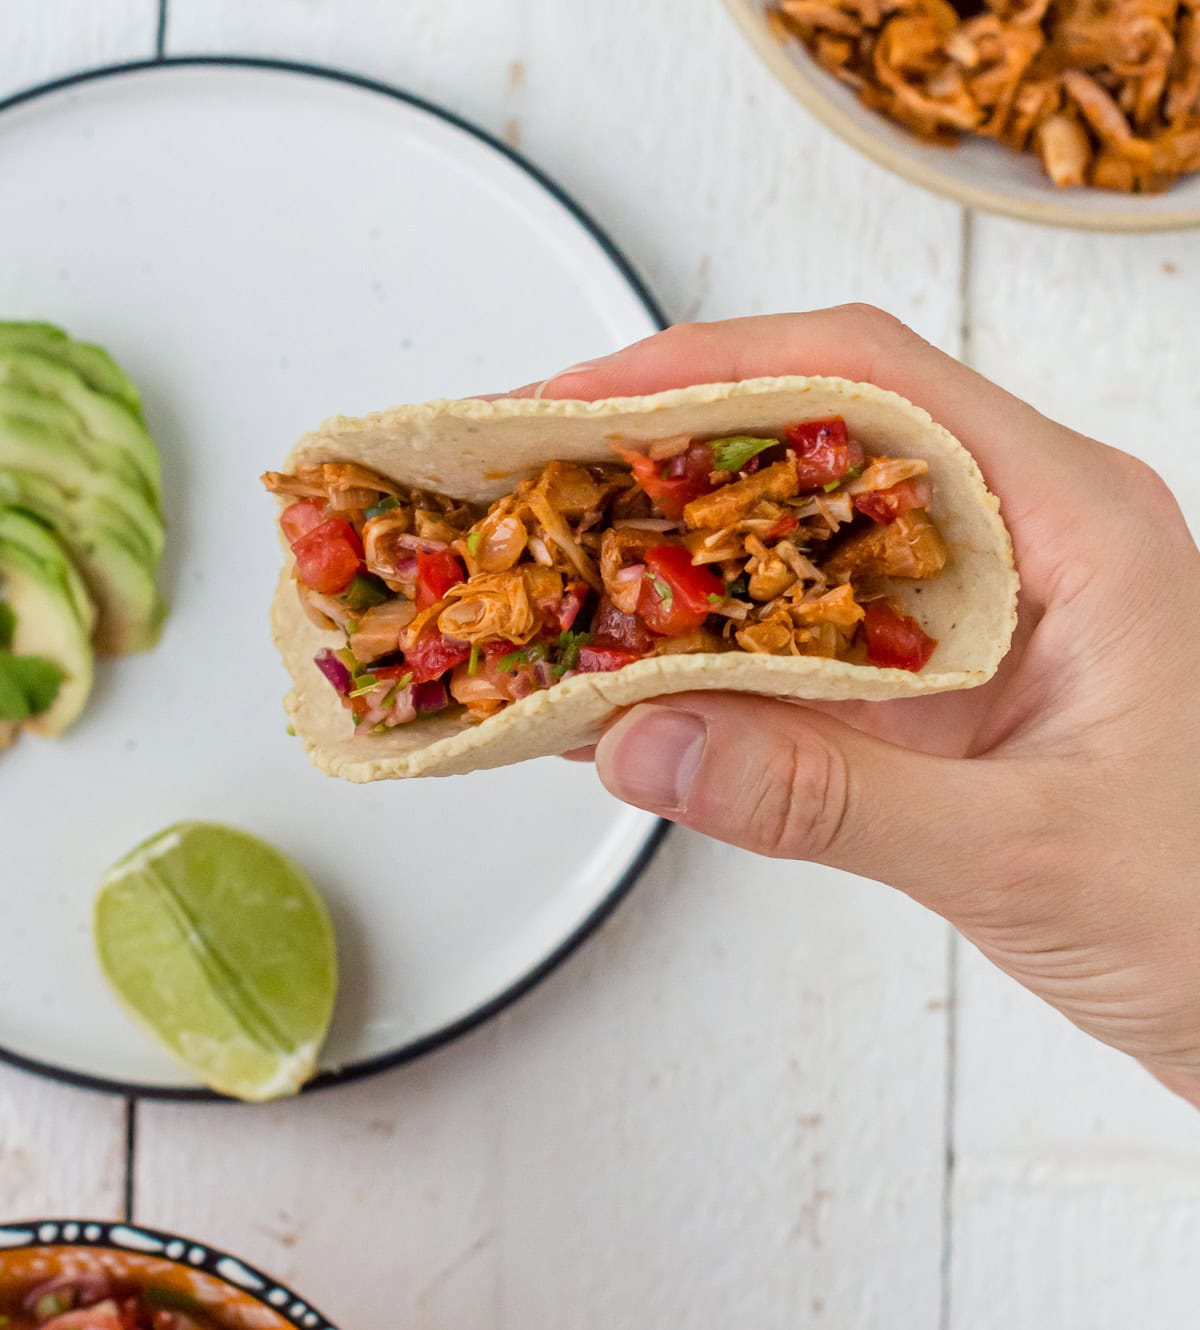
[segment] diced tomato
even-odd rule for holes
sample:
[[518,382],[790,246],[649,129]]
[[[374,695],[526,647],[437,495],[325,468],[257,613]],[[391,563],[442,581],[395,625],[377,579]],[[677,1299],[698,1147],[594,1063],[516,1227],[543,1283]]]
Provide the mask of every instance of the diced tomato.
[[796,529],[799,524],[798,518],[790,514],[783,514],[765,534],[764,539],[776,539],[785,535]]
[[688,551],[680,547],[660,546],[647,550],[644,556],[646,572],[638,602],[637,614],[652,631],[669,636],[682,635],[701,626],[712,608],[709,596],[725,598],[724,582],[707,568],[694,566]]
[[714,468],[712,449],[708,443],[692,443],[685,452],[659,462],[641,453],[617,448],[618,454],[630,465],[636,481],[667,518],[679,519],[687,503],[714,489],[709,477]]
[[611,644],[593,642],[580,648],[577,670],[582,673],[605,672],[619,670],[643,657],[643,653]]
[[432,552],[417,551],[417,575],[415,600],[418,610],[427,608],[443,598],[450,588],[466,579],[466,574],[462,564],[449,549]]
[[900,515],[913,509],[928,507],[932,496],[930,483],[925,477],[917,477],[897,483],[889,488],[855,496],[854,507],[880,524],[890,524]]
[[289,544],[294,544],[297,540],[322,523],[325,519],[325,505],[321,500],[309,499],[292,503],[285,508],[280,515],[280,525]]
[[362,566],[363,546],[353,527],[343,518],[333,517],[327,519],[296,540],[292,547],[301,581],[317,593],[335,595],[346,589]]
[[586,583],[576,582],[569,584],[559,606],[557,614],[557,620],[560,630],[565,632],[571,629],[585,601],[589,588]]
[[387,666],[367,666],[367,670],[377,681],[392,680],[400,679],[412,672],[412,667],[407,663]]
[[796,454],[797,476],[801,490],[814,490],[841,479],[854,467],[862,464],[864,457],[862,446],[850,438],[845,421],[840,416],[827,419],[801,423],[788,428],[784,433]]
[[917,672],[926,664],[938,642],[926,634],[914,618],[901,615],[885,601],[876,601],[866,605],[863,625],[866,637],[868,662],[873,665]]
[[607,595],[602,595],[592,618],[590,631],[595,642],[600,642],[638,653],[644,653],[653,646],[654,636],[636,614],[626,614],[618,610]]
[[427,628],[415,644],[405,650],[406,671],[411,670],[414,683],[422,683],[438,678],[446,671],[469,658],[470,654],[470,644],[446,638],[437,628]]

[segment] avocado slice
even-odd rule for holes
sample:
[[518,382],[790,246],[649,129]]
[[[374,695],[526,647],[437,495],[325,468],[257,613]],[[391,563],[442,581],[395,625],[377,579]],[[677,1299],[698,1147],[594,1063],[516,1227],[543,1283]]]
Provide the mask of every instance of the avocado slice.
[[122,479],[100,465],[81,448],[71,433],[48,422],[54,418],[54,410],[46,410],[40,422],[28,416],[11,415],[5,411],[4,390],[0,385],[0,468],[30,473],[56,485],[69,497],[86,497],[120,514],[130,539],[135,542],[149,566],[153,566],[161,555],[164,539],[162,522],[154,506],[138,488],[132,488]]
[[65,402],[24,386],[4,382],[0,370],[0,414],[53,431],[70,440],[96,466],[108,472],[128,489],[141,496],[157,516],[160,509],[160,499],[134,458],[120,448],[95,438],[89,433],[82,417]]
[[71,339],[63,330],[51,324],[40,322],[0,322],[0,351],[11,349],[30,351],[72,369],[92,389],[120,403],[140,422],[144,422],[140,395],[135,385],[103,348]]
[[67,489],[59,480],[51,481],[39,472],[0,465],[0,507],[12,506],[25,508],[51,526],[64,538],[70,535],[69,527],[84,530],[101,529],[110,533],[133,552],[152,571],[158,565],[154,551],[157,541],[149,539],[120,507],[100,494],[87,490]]
[[82,577],[98,611],[93,645],[98,654],[123,655],[152,648],[159,639],[166,609],[154,581],[155,563],[139,544],[137,534],[120,513],[92,495],[67,495],[59,486],[33,473],[0,468],[0,504],[22,508],[53,528]]
[[0,593],[7,602],[14,622],[11,647],[14,654],[41,657],[59,666],[66,674],[48,711],[25,722],[26,727],[46,737],[58,737],[76,720],[85,705],[93,680],[93,658],[90,642],[96,611],[66,552],[49,529],[29,515],[15,509],[0,510]]
[[[44,356],[20,349],[0,349],[0,383],[45,398],[54,399],[74,413],[82,424],[80,443],[99,457],[124,457],[141,477],[148,495],[157,505],[161,499],[161,467],[157,448],[141,422],[122,404],[94,390],[73,370]],[[12,404],[2,409],[13,412]]]

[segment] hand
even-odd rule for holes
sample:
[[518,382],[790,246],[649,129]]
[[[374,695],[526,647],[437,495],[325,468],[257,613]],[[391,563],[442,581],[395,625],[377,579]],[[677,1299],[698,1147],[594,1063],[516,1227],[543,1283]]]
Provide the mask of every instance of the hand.
[[949,920],[994,962],[1094,1036],[1134,1056],[1162,1081],[1200,1107],[1200,556],[1172,494],[1150,467],[1052,422],[874,309],[846,307],[827,311],[678,327],[517,393],[586,400],[640,394],[696,383],[795,373],[839,375],[896,390],[927,409],[967,445],[1002,504],[1022,581],[1020,627],[1000,674],[983,688],[891,703],[793,704],[738,694],[688,693],[634,706],[612,725],[594,752],[599,775],[614,795],[690,828],[764,854],[818,861],[891,884]]

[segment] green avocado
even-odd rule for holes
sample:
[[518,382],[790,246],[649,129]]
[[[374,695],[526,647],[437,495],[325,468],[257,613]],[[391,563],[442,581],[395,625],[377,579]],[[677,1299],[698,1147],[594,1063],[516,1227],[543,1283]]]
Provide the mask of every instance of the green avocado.
[[92,685],[93,657],[90,642],[95,620],[95,608],[68,556],[51,531],[33,517],[16,509],[0,509],[0,594],[9,606],[12,631],[11,649],[14,655],[39,657],[58,666],[65,674],[50,709],[24,722],[28,728],[47,737],[57,737],[71,725],[83,709]]
[[56,422],[64,419],[61,409],[56,411],[55,406],[68,409],[75,417],[80,446],[86,448],[98,461],[116,470],[137,474],[147,495],[157,507],[161,499],[161,467],[157,448],[140,420],[123,404],[91,388],[77,372],[47,357],[19,349],[0,349],[0,384],[25,391],[15,398],[11,392],[4,393],[2,409],[9,414],[24,414],[41,424],[53,424],[47,415],[53,415]]
[[77,442],[78,437],[62,427],[66,422],[50,423],[54,411],[45,409],[39,422],[30,415],[12,415],[6,410],[8,393],[0,385],[0,470],[25,472],[54,484],[67,496],[100,505],[103,511],[118,513],[121,529],[152,569],[160,557],[164,541],[163,525],[156,509],[143,492],[98,463]]
[[166,608],[154,582],[154,561],[143,548],[137,532],[121,512],[93,494],[68,494],[54,483],[30,472],[0,468],[0,505],[21,508],[53,527],[80,573],[97,608],[98,618],[94,641],[95,651],[105,655],[121,655],[149,649],[158,643]]
[[74,341],[61,329],[51,324],[38,322],[0,322],[0,351],[12,349],[29,351],[61,364],[74,371],[90,388],[122,404],[139,422],[143,421],[141,398],[137,388],[106,351],[98,346]]

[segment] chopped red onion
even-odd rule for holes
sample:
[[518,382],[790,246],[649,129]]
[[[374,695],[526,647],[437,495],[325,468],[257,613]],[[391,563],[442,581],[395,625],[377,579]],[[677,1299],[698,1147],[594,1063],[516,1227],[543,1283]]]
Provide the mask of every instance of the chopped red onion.
[[314,663],[341,696],[346,696],[352,691],[352,678],[349,670],[330,648],[323,648],[314,656]]
[[385,719],[389,725],[404,724],[416,719],[418,714],[414,704],[414,688],[411,684],[398,693],[387,712]]
[[412,694],[413,704],[418,714],[430,714],[441,710],[449,705],[449,698],[445,684],[439,679],[413,685]]
[[548,661],[534,661],[533,673],[538,685],[544,688],[552,686],[556,681],[553,665]]
[[645,573],[645,565],[640,563],[625,566],[614,574],[613,581],[623,584],[639,581]]

